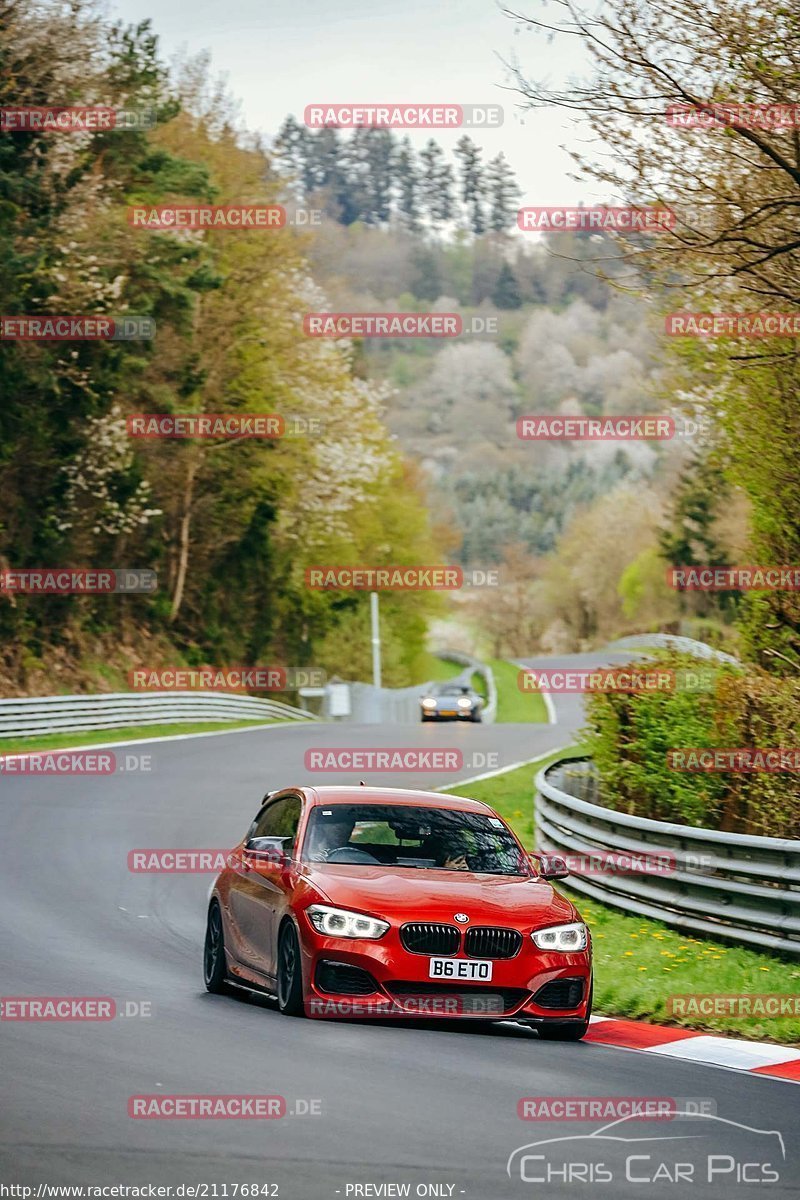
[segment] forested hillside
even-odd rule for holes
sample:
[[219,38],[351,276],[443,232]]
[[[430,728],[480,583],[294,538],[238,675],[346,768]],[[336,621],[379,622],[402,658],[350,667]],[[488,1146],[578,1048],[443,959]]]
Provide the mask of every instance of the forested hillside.
[[[665,584],[668,563],[797,562],[797,341],[667,341],[663,314],[677,308],[791,307],[797,300],[797,248],[791,233],[798,171],[786,131],[670,130],[644,101],[655,66],[628,61],[624,37],[608,17],[620,77],[599,75],[597,106],[650,124],[653,154],[643,159],[614,117],[601,131],[615,142],[617,167],[584,166],[596,185],[672,205],[681,216],[677,229],[656,239],[583,232],[531,235],[515,226],[520,193],[512,163],[465,134],[449,154],[432,137],[423,145],[384,129],[308,129],[293,115],[265,139],[250,133],[204,57],[165,68],[152,28],[112,26],[81,0],[68,9],[46,0],[27,9],[7,8],[0,42],[0,103],[96,104],[155,111],[154,127],[63,135],[0,131],[0,282],[6,314],[88,313],[151,318],[157,334],[151,341],[0,342],[0,567],[117,565],[154,568],[160,583],[153,597],[0,596],[0,691],[105,686],[138,660],[313,662],[350,677],[369,674],[366,597],[308,590],[303,569],[316,562],[500,565],[502,588],[454,606],[428,594],[386,594],[384,608],[385,680],[400,685],[416,679],[430,618],[455,618],[466,641],[476,633],[495,654],[574,650],[641,629],[679,629],[746,651],[772,672],[792,671],[800,660],[797,601],[793,594],[680,594]],[[137,230],[125,219],[128,205],[189,201],[279,203],[321,218],[267,233]],[[605,415],[667,413],[693,421],[694,433],[664,442],[525,442],[516,437],[516,418],[532,413]],[[456,338],[329,340],[304,336],[301,316],[312,310],[457,312],[484,331]],[[287,420],[288,435],[271,441],[135,441],[126,435],[126,417],[136,413],[271,412]],[[727,86],[766,89],[754,50],[731,28],[716,35],[732,64]],[[519,73],[513,81],[523,104],[563,102]],[[643,19],[642,38],[657,59],[658,32]],[[626,71],[634,72],[640,92],[618,97]],[[714,72],[698,43],[692,69]],[[670,0],[670,22],[681,17],[683,0]],[[775,60],[775,80],[791,73],[787,63]]]
[[[271,202],[283,196],[283,185],[262,145],[239,128],[234,103],[210,78],[206,62],[190,62],[168,76],[149,28],[111,28],[80,3],[67,10],[48,3],[27,11],[11,8],[0,44],[0,104],[43,105],[57,93],[62,103],[155,108],[159,122],[153,130],[66,134],[0,133],[0,283],[6,314],[94,313],[153,317],[157,332],[153,341],[0,342],[0,567],[113,565],[156,568],[160,586],[153,597],[5,596],[0,600],[0,689],[48,690],[79,681],[84,668],[95,684],[140,660],[314,663],[359,674],[366,669],[364,597],[311,592],[302,584],[305,564],[322,561],[413,562],[440,560],[412,468],[403,461],[383,422],[384,387],[355,373],[349,348],[304,337],[296,313],[325,304],[310,270],[303,241],[289,229],[263,233],[156,233],[130,228],[126,205],[182,200]],[[272,412],[318,422],[319,436],[292,435],[270,442],[133,442],[126,434],[125,415],[138,412]],[[386,675],[389,681],[410,682],[430,600],[387,597]]]

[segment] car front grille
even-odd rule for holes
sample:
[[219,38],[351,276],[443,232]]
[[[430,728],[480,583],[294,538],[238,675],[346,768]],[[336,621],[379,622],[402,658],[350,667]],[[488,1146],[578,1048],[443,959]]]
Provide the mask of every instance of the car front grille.
[[580,978],[564,978],[551,981],[540,988],[533,998],[533,1002],[540,1007],[550,1009],[574,1009],[581,1003],[584,993],[584,980]]
[[420,954],[450,956],[457,953],[460,943],[460,931],[453,925],[419,922],[404,924],[400,930],[400,939],[405,949],[413,953]]
[[458,981],[454,980],[449,983],[441,983],[406,981],[395,981],[385,985],[388,992],[399,999],[406,997],[445,996],[457,997],[482,998],[500,997],[502,1002],[502,1011],[507,1012],[517,1008],[529,995],[526,989],[462,984]]
[[468,957],[487,959],[509,959],[515,957],[521,949],[523,940],[521,935],[517,930],[498,927],[484,927],[476,926],[468,930],[465,937],[465,952]]
[[324,960],[318,963],[316,971],[316,985],[319,990],[328,994],[351,995],[367,995],[375,993],[378,989],[377,983],[371,975],[360,967],[338,962]]

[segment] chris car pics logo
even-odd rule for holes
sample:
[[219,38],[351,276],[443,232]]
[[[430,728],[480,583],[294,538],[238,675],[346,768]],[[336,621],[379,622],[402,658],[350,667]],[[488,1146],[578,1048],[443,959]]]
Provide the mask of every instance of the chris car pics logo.
[[753,1127],[697,1110],[671,1112],[667,1131],[657,1133],[636,1114],[623,1117],[586,1134],[547,1138],[528,1143],[514,1150],[507,1160],[507,1176],[527,1184],[666,1184],[679,1185],[684,1191],[671,1194],[689,1194],[693,1185],[733,1185],[778,1183],[787,1160],[784,1139],[780,1130]]

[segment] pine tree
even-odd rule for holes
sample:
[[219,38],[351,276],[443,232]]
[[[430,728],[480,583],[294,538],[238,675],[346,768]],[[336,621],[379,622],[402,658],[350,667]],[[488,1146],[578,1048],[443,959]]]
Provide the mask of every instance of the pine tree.
[[420,194],[425,212],[432,225],[436,226],[451,220],[455,216],[454,177],[451,165],[445,161],[444,153],[441,147],[431,138],[420,153],[422,167],[420,178]]
[[501,152],[488,163],[486,174],[486,189],[490,203],[489,226],[495,232],[504,232],[515,224],[517,207],[522,193],[517,183],[512,169],[505,158],[504,154]]
[[395,175],[396,201],[398,210],[406,226],[412,230],[418,230],[420,214],[419,203],[420,180],[413,149],[409,139],[405,136],[396,152],[394,161]]
[[492,294],[492,301],[499,309],[517,309],[523,304],[517,279],[509,263],[504,260]]
[[302,199],[306,199],[309,193],[315,189],[316,181],[312,172],[312,148],[310,144],[314,136],[293,117],[290,113],[284,121],[273,144],[273,151],[277,161],[289,175],[293,176],[296,182],[296,187]]
[[480,157],[482,150],[465,134],[459,140],[454,151],[461,164],[461,198],[465,208],[469,227],[475,235],[486,231],[486,218],[484,206],[485,180]]

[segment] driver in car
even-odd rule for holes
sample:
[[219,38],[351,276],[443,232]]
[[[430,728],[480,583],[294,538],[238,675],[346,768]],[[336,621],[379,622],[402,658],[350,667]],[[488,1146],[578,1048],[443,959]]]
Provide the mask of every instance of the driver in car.
[[354,819],[337,815],[334,819],[319,821],[314,828],[309,847],[309,858],[315,861],[323,861],[334,851],[348,846],[355,824]]
[[432,833],[427,836],[420,847],[420,852],[424,857],[433,858],[438,866],[445,869],[458,870],[470,870],[466,855],[466,850],[461,839],[457,839],[459,844],[453,845],[453,838],[449,842],[439,833]]

